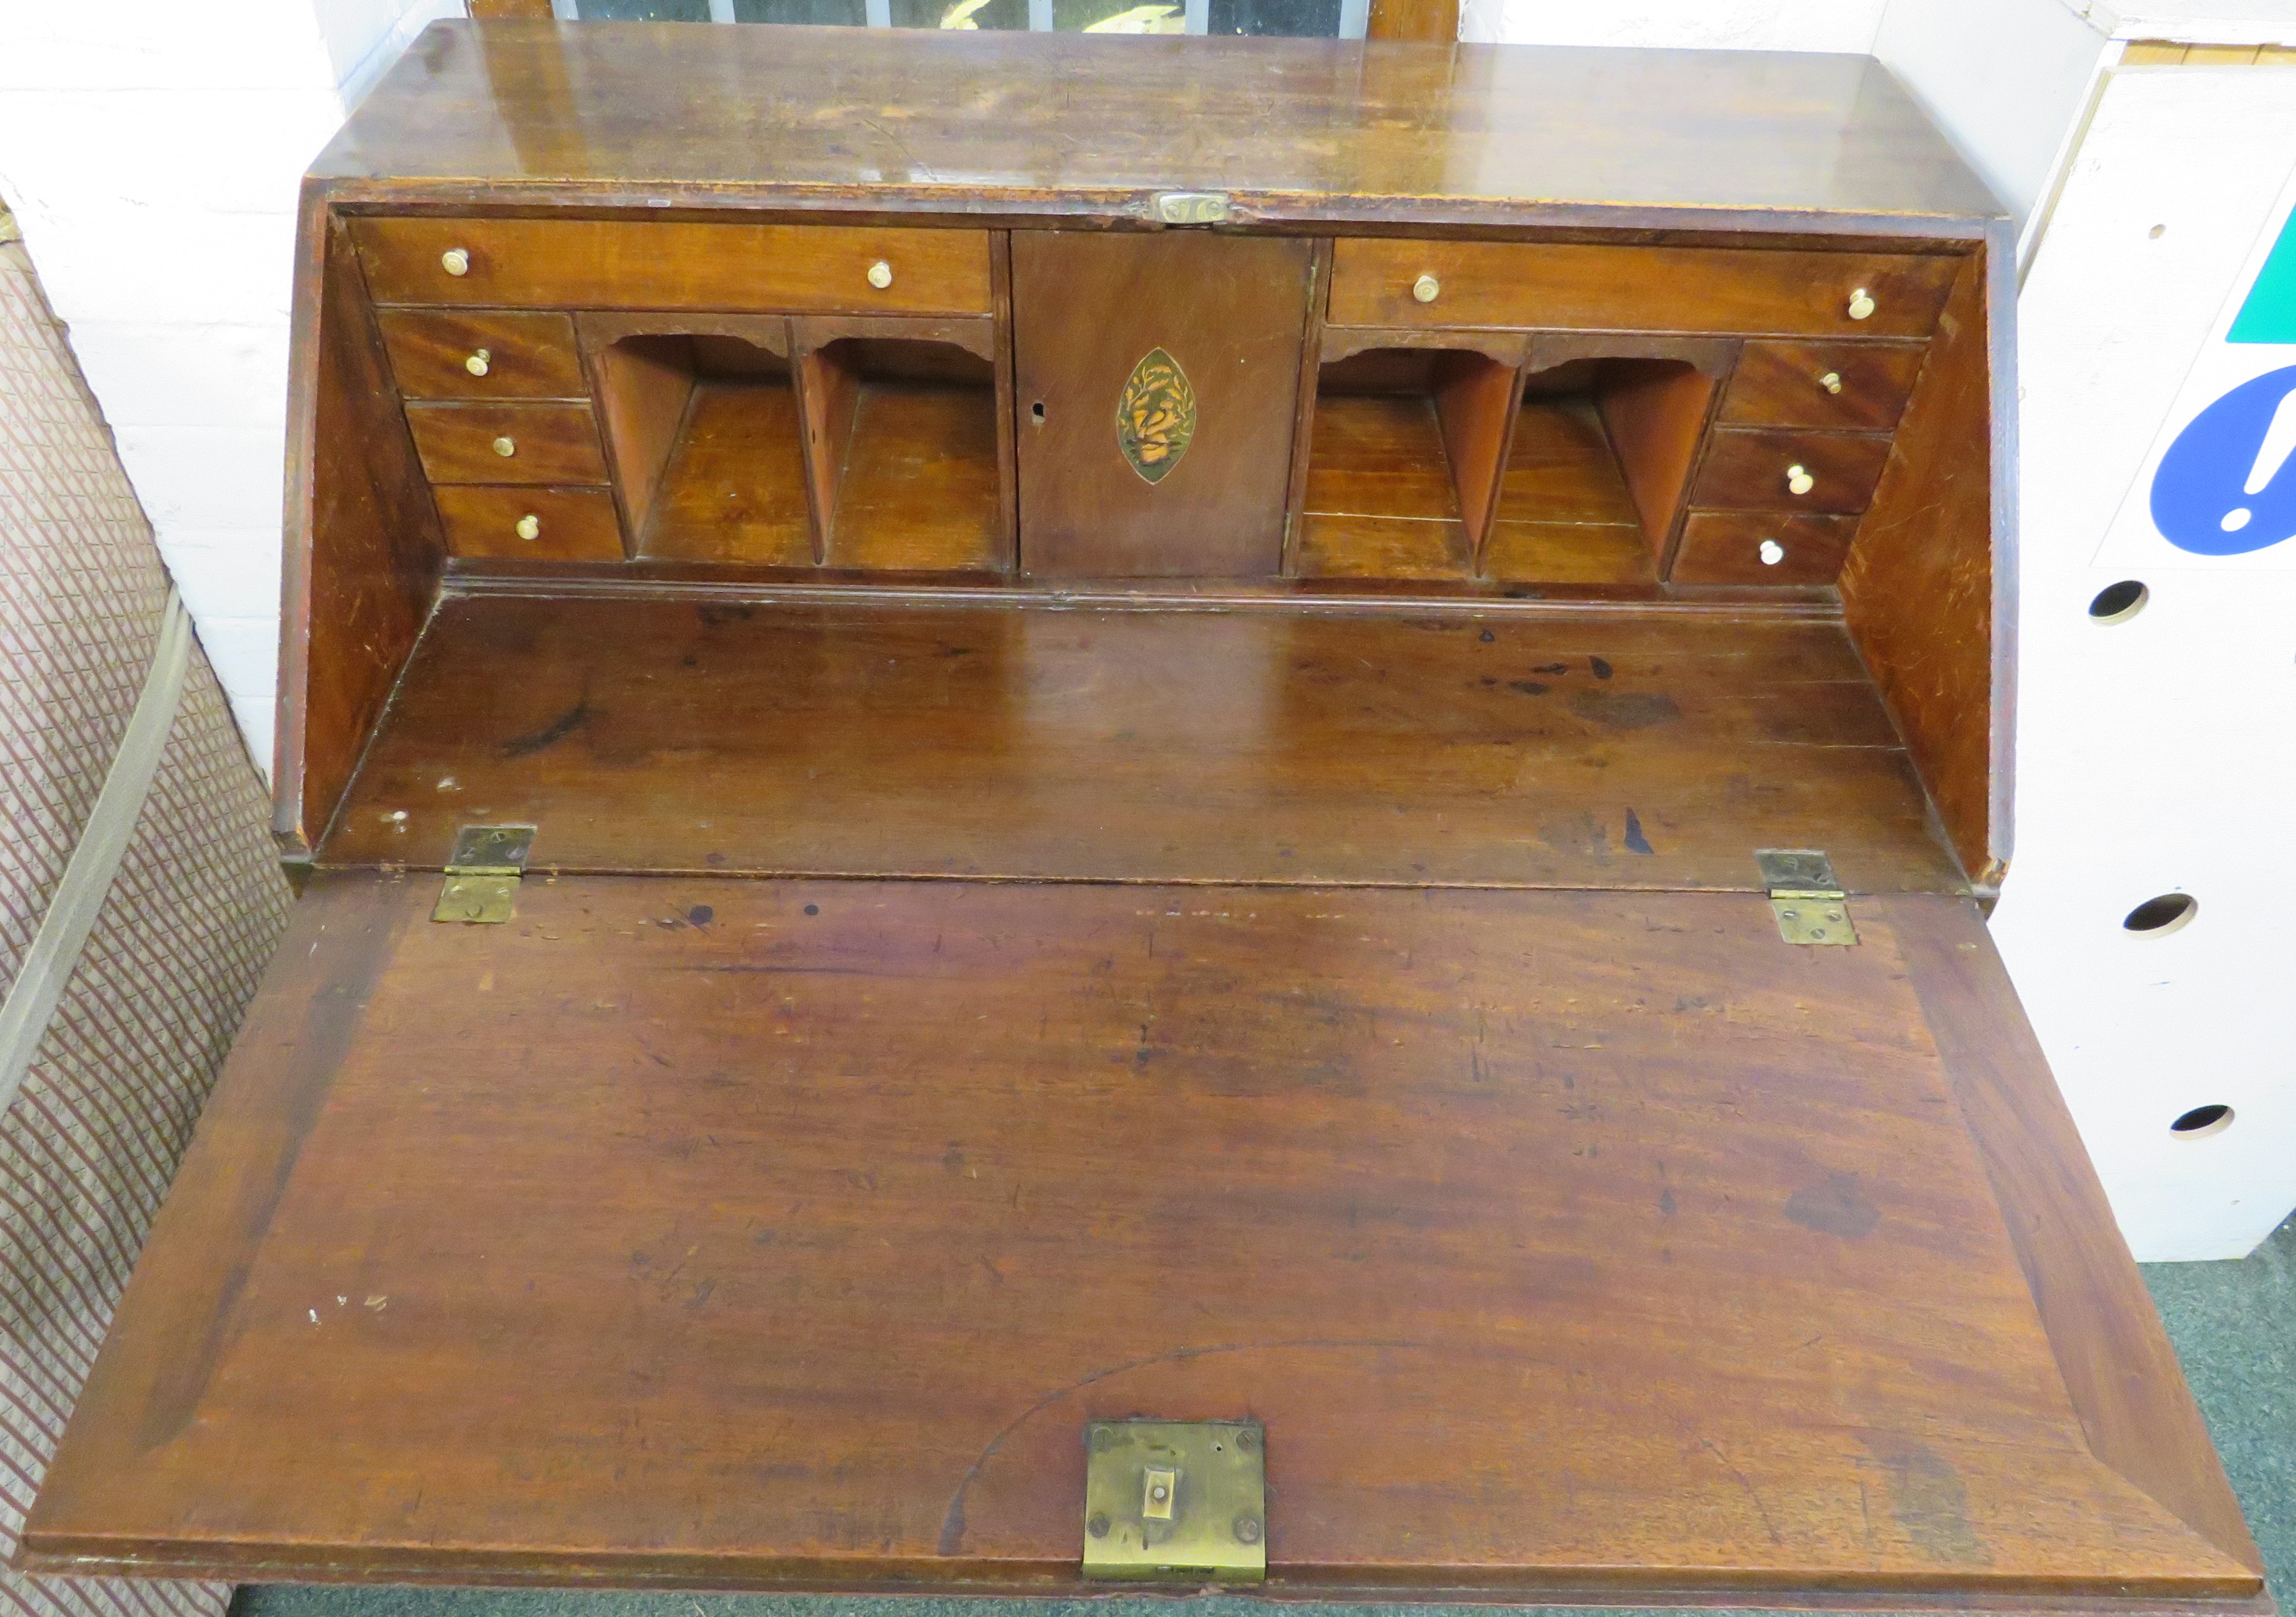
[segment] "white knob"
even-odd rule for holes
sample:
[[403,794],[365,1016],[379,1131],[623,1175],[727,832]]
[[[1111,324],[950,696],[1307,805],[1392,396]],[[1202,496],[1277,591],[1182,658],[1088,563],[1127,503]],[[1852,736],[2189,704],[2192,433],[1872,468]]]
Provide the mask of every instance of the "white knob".
[[521,539],[529,541],[538,538],[541,529],[541,525],[537,515],[529,513],[521,517],[515,524],[514,530]]
[[440,260],[442,267],[448,275],[459,277],[468,274],[470,260],[466,249],[454,248],[442,252]]
[[1807,495],[1814,487],[1814,479],[1804,466],[1797,464],[1788,466],[1786,476],[1787,486],[1792,494],[1798,496]]
[[475,377],[484,377],[488,373],[490,366],[490,350],[484,349],[479,349],[471,354],[463,362],[465,370]]
[[1434,302],[1440,292],[1440,283],[1433,275],[1421,274],[1412,284],[1412,295],[1416,301],[1424,304]]
[[1850,319],[1860,321],[1866,319],[1875,312],[1877,305],[1866,288],[1858,288],[1853,291],[1847,306],[1847,312]]
[[883,290],[890,286],[893,277],[891,267],[888,262],[881,259],[872,264],[866,271],[866,279],[869,285],[878,290]]
[[492,446],[495,453],[501,456],[507,458],[514,456],[516,448],[513,439],[507,436],[495,438]]
[[1785,552],[1783,546],[1774,539],[1763,539],[1757,549],[1760,562],[1766,566],[1775,566],[1784,559]]
[[1839,395],[1842,390],[1842,381],[1838,372],[1828,372],[1817,379],[1819,386],[1831,395]]

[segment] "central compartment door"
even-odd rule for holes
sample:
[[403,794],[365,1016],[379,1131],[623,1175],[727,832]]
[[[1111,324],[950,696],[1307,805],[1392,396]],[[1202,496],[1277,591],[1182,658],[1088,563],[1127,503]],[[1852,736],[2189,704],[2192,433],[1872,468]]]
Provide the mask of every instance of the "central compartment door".
[[1017,232],[1012,236],[1013,326],[1016,348],[1021,569],[1035,578],[1266,577],[1280,570],[1288,469],[1314,261],[1311,242],[1178,234],[1126,235]]

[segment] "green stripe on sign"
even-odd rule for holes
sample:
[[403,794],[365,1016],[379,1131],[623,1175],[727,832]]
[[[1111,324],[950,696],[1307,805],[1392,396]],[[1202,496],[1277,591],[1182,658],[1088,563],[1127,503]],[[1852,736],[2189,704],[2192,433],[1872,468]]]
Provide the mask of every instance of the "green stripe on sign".
[[2296,214],[2292,214],[2253,283],[2226,339],[2230,343],[2296,344]]

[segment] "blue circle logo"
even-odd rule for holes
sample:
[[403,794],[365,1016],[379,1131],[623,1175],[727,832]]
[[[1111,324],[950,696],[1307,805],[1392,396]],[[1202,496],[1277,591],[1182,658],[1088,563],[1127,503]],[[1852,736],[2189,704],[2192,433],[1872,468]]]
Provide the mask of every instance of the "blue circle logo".
[[2180,549],[2198,554],[2227,555],[2252,553],[2296,537],[2296,365],[2267,373],[2234,389],[2197,415],[2175,439],[2155,474],[2151,493],[2151,516],[2162,535]]

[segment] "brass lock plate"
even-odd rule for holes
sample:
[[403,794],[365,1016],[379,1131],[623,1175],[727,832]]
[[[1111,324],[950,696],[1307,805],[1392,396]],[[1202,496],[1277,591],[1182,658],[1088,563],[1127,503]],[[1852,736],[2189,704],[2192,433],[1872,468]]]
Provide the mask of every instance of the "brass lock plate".
[[1266,1574],[1265,1432],[1257,1422],[1184,1424],[1149,1421],[1092,1422],[1087,1427],[1083,1572],[1089,1579],[1246,1583],[1264,1581]]

